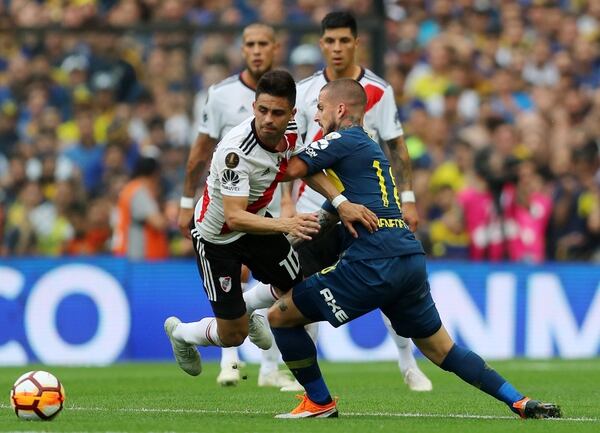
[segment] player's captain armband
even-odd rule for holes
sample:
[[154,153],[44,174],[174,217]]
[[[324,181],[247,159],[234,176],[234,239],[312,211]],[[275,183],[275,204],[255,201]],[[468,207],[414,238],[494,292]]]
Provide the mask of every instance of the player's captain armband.
[[409,190],[410,191],[402,191],[400,195],[401,203],[412,203],[416,202],[416,198],[414,192]]
[[187,197],[183,196],[180,200],[180,208],[185,209],[190,209],[194,208],[194,198],[192,197]]
[[336,209],[344,202],[348,200],[344,195],[341,194],[337,196],[331,201],[332,206]]

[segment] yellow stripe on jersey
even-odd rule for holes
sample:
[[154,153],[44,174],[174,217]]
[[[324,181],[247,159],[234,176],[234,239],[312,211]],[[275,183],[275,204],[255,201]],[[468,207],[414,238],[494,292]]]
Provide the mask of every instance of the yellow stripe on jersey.
[[342,182],[335,172],[330,168],[329,168],[325,170],[327,175],[330,179],[331,181],[339,192],[344,192],[345,188]]
[[401,209],[401,203],[399,198],[398,191],[396,185],[394,176],[391,167],[389,167],[389,171],[390,177],[392,181],[393,186],[393,190],[395,201],[398,207],[398,209]]
[[376,170],[376,174],[379,180],[379,184],[381,191],[383,204],[384,208],[389,206],[389,202],[387,190],[380,163],[377,159],[373,161],[373,166]]

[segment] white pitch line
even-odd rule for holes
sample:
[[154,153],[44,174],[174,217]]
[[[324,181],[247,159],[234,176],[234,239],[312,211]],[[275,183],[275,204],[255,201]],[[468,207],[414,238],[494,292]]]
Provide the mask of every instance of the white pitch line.
[[[596,363],[556,363],[540,361],[539,362],[517,363],[512,363],[510,362],[501,364],[498,369],[503,371],[508,370],[531,371],[579,371],[583,370],[590,371],[595,371],[600,370],[600,364]],[[494,364],[493,360],[490,364]]]
[[[94,407],[65,406],[66,410],[106,412],[147,413],[178,413],[201,414],[213,414],[266,415],[274,415],[274,412],[269,411],[247,410],[194,409],[148,408],[116,408]],[[410,418],[474,419],[497,420],[517,420],[517,416],[474,415],[476,414],[446,414],[424,413],[405,413],[383,412],[340,412],[341,417],[387,417]],[[579,417],[575,418],[555,418],[546,420],[552,422],[580,422],[599,423],[600,419],[587,417]],[[0,405],[0,408],[11,408],[7,405]]]

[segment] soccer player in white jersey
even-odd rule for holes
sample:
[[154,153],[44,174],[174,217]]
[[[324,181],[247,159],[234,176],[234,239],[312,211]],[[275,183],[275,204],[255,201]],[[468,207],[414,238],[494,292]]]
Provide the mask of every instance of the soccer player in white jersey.
[[[358,81],[365,90],[368,98],[364,123],[364,127],[374,140],[387,145],[389,152],[389,159],[394,173],[396,185],[401,192],[403,218],[413,231],[417,228],[418,220],[414,195],[411,185],[411,164],[407,149],[403,139],[403,131],[398,116],[392,88],[388,83],[368,69],[362,67],[355,62],[355,52],[358,46],[357,25],[353,16],[346,12],[332,12],[325,16],[321,24],[320,46],[326,65],[324,69],[301,81],[297,85],[298,98],[296,119],[299,132],[308,144],[322,138],[322,131],[315,119],[319,92],[327,82],[342,78],[352,78]],[[415,391],[429,391],[433,388],[430,381],[419,369],[414,358],[410,340],[399,336],[394,332],[388,319],[383,315],[384,321],[399,350],[399,366],[408,387]],[[334,229],[330,235],[321,239],[312,245],[309,243],[299,248],[300,259],[306,276],[334,263],[337,259],[337,248]],[[302,183],[298,189],[298,198],[296,207],[299,212],[312,212],[318,210],[324,202],[322,196]]]
[[[251,24],[244,29],[242,40],[242,53],[246,66],[244,70],[210,87],[208,91],[208,98],[202,110],[198,135],[189,155],[184,186],[184,192],[178,221],[181,232],[190,239],[190,225],[193,214],[194,197],[200,178],[205,171],[216,145],[232,128],[251,116],[257,82],[264,73],[272,69],[274,58],[278,46],[273,28],[263,24]],[[278,369],[280,354],[275,344],[270,349],[262,352],[259,379],[259,386],[273,386],[288,391],[301,391],[302,387],[285,372]],[[223,386],[236,386],[240,379],[240,361],[237,347],[231,347],[222,349],[220,372],[216,381]],[[273,195],[273,200],[269,207],[269,212],[274,216],[279,216],[281,206],[293,206],[288,193],[282,203],[281,188],[277,188]],[[243,286],[248,278],[248,271],[245,267],[242,282]]]
[[[249,318],[241,288],[241,265],[245,264],[262,283],[271,285],[271,304],[278,294],[284,293],[302,280],[302,273],[297,254],[283,234],[308,240],[320,230],[317,214],[300,214],[290,217],[270,218],[266,208],[285,173],[289,159],[294,151],[297,138],[297,128],[293,121],[296,93],[295,84],[290,74],[284,71],[269,71],[257,82],[256,99],[253,105],[254,117],[247,119],[227,133],[214,152],[203,197],[196,205],[192,232],[199,273],[215,317],[206,317],[197,322],[183,323],[175,317],[168,318],[164,325],[179,366],[187,373],[195,376],[201,373],[201,361],[196,345],[226,347],[239,346],[247,336],[260,348],[267,349],[271,346],[271,334],[265,319],[254,311]],[[378,225],[374,215],[364,207],[347,202],[337,208],[341,219],[347,222],[355,221],[373,229]],[[330,200],[339,195],[337,189],[321,172],[307,180]],[[353,209],[358,209],[352,217],[346,218]]]

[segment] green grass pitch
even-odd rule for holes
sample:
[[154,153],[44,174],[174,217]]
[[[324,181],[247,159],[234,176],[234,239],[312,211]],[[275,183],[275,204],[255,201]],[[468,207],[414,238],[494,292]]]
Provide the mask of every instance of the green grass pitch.
[[[600,359],[575,361],[513,361],[491,362],[492,366],[528,395],[560,403],[563,411],[564,420],[519,420],[502,404],[425,361],[421,365],[435,385],[432,393],[414,393],[407,390],[394,363],[323,363],[322,369],[333,394],[339,397],[340,419],[274,420],[274,414],[291,410],[297,404],[293,393],[282,393],[274,388],[257,388],[257,366],[248,366],[243,370],[249,377],[236,388],[221,388],[216,384],[217,364],[207,362],[200,377],[186,376],[174,363],[156,364],[120,364],[104,368],[31,367],[0,368],[0,391],[4,389],[5,400],[0,402],[0,432],[203,432],[248,433],[259,432],[310,433],[449,432],[600,432]],[[65,386],[67,397],[64,411],[52,422],[24,422],[16,417],[9,404],[9,391],[14,380],[28,369],[45,369],[57,375]]]

